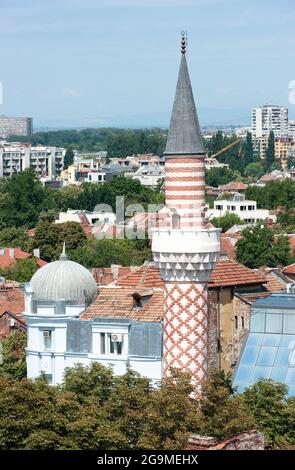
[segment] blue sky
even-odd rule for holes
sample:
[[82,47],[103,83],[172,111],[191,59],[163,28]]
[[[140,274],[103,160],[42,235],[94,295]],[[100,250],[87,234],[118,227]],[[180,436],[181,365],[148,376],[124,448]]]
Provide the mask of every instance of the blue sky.
[[[201,124],[246,123],[249,118],[251,107],[269,102],[288,105],[288,83],[295,78],[295,0],[44,0],[0,0],[0,80],[3,85],[3,102],[0,106],[0,113],[12,115],[33,115],[36,126],[64,127],[118,125],[116,126],[168,125],[174,94],[180,57],[179,39],[181,29],[188,32],[188,60],[192,83]],[[295,116],[295,105],[289,104],[290,116]]]

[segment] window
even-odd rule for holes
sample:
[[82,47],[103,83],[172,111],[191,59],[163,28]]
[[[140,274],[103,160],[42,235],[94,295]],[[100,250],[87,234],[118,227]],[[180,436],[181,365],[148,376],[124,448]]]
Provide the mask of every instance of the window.
[[106,337],[105,333],[100,333],[100,354],[105,355],[106,353],[106,348],[105,335]]
[[43,343],[44,351],[47,351],[52,349],[52,331],[50,330],[43,330]]
[[100,354],[103,355],[122,355],[123,351],[123,339],[124,335],[120,334],[100,333]]
[[117,355],[121,355],[122,353],[122,347],[123,335],[111,334],[107,336],[109,336],[110,348],[110,354]]
[[223,208],[223,206],[221,205],[216,205],[216,209],[218,210],[222,210]]
[[238,316],[235,316],[235,329],[238,329]]
[[241,316],[241,328],[244,329],[244,318],[245,317]]
[[236,210],[236,206],[231,206],[231,210],[234,211]]

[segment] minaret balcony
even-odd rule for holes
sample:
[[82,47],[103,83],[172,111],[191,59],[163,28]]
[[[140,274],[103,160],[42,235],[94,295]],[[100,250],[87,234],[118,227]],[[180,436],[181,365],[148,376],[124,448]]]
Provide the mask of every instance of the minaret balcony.
[[173,229],[152,229],[152,249],[154,261],[156,265],[160,270],[162,279],[172,281],[178,280],[181,281],[194,281],[207,282],[220,254],[220,229],[212,228],[208,229],[202,228],[189,230]]

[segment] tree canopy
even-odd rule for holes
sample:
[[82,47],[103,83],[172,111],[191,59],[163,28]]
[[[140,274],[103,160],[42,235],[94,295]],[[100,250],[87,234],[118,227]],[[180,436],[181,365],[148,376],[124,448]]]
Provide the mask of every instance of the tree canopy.
[[287,448],[295,444],[294,425],[295,410],[294,398],[286,398],[286,386],[267,380],[261,380],[240,395],[235,395],[230,376],[222,372],[212,372],[203,387],[203,396],[198,399],[193,398],[191,380],[190,376],[178,370],[172,371],[172,375],[163,379],[158,387],[152,387],[148,379],[140,376],[129,368],[124,375],[115,376],[111,368],[106,368],[97,362],[88,367],[78,365],[66,370],[63,384],[51,387],[44,376],[33,381],[8,374],[0,366],[0,449],[69,450],[113,450],[140,449],[167,450],[186,449],[189,435],[197,433],[222,439],[226,439],[246,430],[257,429],[265,434],[268,448]]
[[237,261],[250,268],[257,268],[264,266],[275,267],[281,265],[285,266],[291,263],[292,260],[288,238],[284,236],[280,236],[275,239],[274,236],[274,232],[268,227],[259,225],[252,227],[248,227],[241,232],[242,238],[236,243],[237,251]]

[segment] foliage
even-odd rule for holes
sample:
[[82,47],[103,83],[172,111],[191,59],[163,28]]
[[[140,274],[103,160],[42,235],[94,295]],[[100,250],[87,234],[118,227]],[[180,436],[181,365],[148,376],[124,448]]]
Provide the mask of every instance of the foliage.
[[97,128],[99,129],[89,128],[91,129],[73,130],[65,130],[42,132],[35,133],[31,136],[20,137],[13,136],[9,139],[12,141],[16,140],[30,142],[34,145],[39,144],[50,146],[56,146],[86,151],[95,152],[103,150],[107,151],[109,157],[122,157],[133,154],[153,153],[160,155],[164,150],[166,139],[166,132],[159,129],[139,129],[131,130],[112,128]]
[[224,167],[217,167],[205,172],[206,173],[206,184],[210,186],[217,187],[220,185],[223,185],[228,183],[231,181],[239,179],[241,176],[238,172],[234,172],[234,171],[228,168]]
[[266,163],[268,168],[270,168],[275,161],[275,139],[274,132],[272,131],[270,131],[268,139],[268,143],[266,157]]
[[0,231],[0,247],[18,247],[25,251],[31,251],[31,241],[28,235],[26,230],[23,228],[8,227]]
[[[287,386],[283,384],[264,379],[258,381],[251,387],[245,390],[242,396],[242,399],[248,410],[249,415],[254,418],[257,429],[262,430],[266,439],[266,443],[268,447],[280,447],[286,445],[286,441],[290,441],[290,431],[293,432],[289,426],[290,410],[288,406],[288,401],[286,400]],[[294,408],[293,406],[292,415],[294,421]]]
[[67,149],[64,158],[64,169],[66,169],[73,163],[74,159],[74,154],[73,147],[71,144]]
[[32,247],[40,249],[40,257],[47,261],[51,261],[57,259],[61,253],[63,244],[65,241],[67,250],[74,250],[79,247],[82,247],[86,240],[86,236],[80,224],[76,222],[68,222],[60,224],[49,223],[47,220],[43,222],[40,222],[36,229]]
[[274,234],[272,230],[264,226],[258,225],[254,227],[248,227],[242,231],[242,239],[238,240],[236,245],[237,249],[237,261],[250,268],[257,268],[264,266],[275,267],[281,265],[288,265],[291,261],[289,243],[287,237],[279,237],[274,240]]
[[17,262],[5,268],[0,269],[0,275],[10,280],[13,280],[22,283],[29,282],[31,278],[38,268],[38,264],[35,258],[30,258],[26,259],[19,259],[15,261]]
[[284,207],[288,210],[294,208],[295,208],[295,184],[290,178],[277,182],[273,181],[269,182],[264,187],[252,186],[248,186],[246,193],[246,199],[254,200],[257,201],[257,207],[259,208],[274,209],[280,207]]
[[143,240],[115,239],[105,239],[99,240],[95,239],[93,240],[89,240],[81,246],[76,249],[68,252],[70,259],[79,263],[88,268],[99,267],[107,267],[113,264],[117,264],[125,266],[136,265],[141,265],[146,260],[151,258],[151,252],[147,242]]
[[203,394],[200,399],[200,406],[203,417],[201,431],[203,435],[213,436],[221,440],[222,439],[233,436],[245,430],[253,428],[254,420],[250,418],[244,405],[240,397],[234,394],[234,390],[231,381],[231,374],[227,374],[223,371],[216,371],[212,370],[209,379],[203,385]]
[[2,227],[21,227],[25,225],[29,227],[34,227],[37,220],[39,212],[45,200],[45,193],[39,180],[33,170],[28,169],[20,173],[15,174],[7,181],[4,187],[4,194],[0,201],[0,219]]
[[26,348],[27,339],[26,334],[19,330],[15,330],[9,334],[9,336],[2,341],[2,358],[3,356],[2,364],[0,364],[0,374],[2,373],[8,379],[20,380],[26,377],[26,371],[27,373],[26,365],[25,346]]
[[152,387],[148,379],[141,377],[129,368],[124,375],[115,376],[111,367],[106,368],[97,362],[88,367],[78,365],[66,370],[64,383],[59,386],[50,386],[44,376],[34,381],[5,373],[0,368],[0,449],[79,450],[119,450],[134,449],[173,450],[186,448],[189,435],[196,433],[213,436],[219,439],[225,439],[250,429],[258,429],[266,435],[268,448],[281,447],[287,448],[295,444],[294,428],[295,412],[295,398],[286,399],[286,389],[284,385],[264,380],[257,383],[240,395],[235,395],[230,375],[223,372],[212,371],[203,386],[203,396],[194,399],[190,376],[178,370],[172,370],[171,376],[163,379],[157,387]]
[[252,179],[258,180],[264,174],[264,170],[263,165],[259,162],[252,162],[245,167],[244,174],[247,177],[254,178]]
[[233,213],[226,213],[224,216],[220,217],[215,217],[211,219],[210,220],[210,224],[211,223],[216,227],[222,228],[222,232],[225,232],[235,225],[244,225],[244,220],[240,219],[238,215]]

